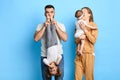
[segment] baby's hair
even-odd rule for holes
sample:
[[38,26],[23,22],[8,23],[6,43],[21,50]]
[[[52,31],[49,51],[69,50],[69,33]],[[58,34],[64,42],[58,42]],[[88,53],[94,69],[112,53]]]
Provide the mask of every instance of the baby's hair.
[[60,69],[57,65],[58,69],[57,67],[57,74],[54,76],[61,76],[61,74],[62,74]]
[[[61,76],[62,73],[58,65],[54,62],[57,67],[57,74],[56,72],[55,76]],[[49,69],[47,69],[47,77],[51,77],[52,75],[49,71]]]
[[77,10],[75,13],[75,17],[78,18],[81,16],[82,16],[83,13],[82,10]]

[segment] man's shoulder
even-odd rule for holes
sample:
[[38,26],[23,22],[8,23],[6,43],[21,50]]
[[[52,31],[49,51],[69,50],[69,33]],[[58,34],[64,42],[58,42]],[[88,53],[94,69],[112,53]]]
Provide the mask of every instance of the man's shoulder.
[[66,31],[65,26],[63,23],[57,22],[57,24],[62,31]]
[[65,25],[62,23],[57,21],[57,24],[60,25]]
[[44,25],[44,23],[39,23],[38,25],[39,27]]
[[42,26],[43,28],[44,23],[39,23],[37,26],[37,30],[36,28],[37,31],[41,30]]

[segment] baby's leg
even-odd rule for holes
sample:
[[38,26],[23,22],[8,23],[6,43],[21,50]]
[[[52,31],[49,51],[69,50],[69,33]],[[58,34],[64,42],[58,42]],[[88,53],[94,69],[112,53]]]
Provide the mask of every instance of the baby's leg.
[[81,42],[80,44],[79,51],[78,51],[81,55],[82,53],[83,48],[84,46],[84,42],[86,41],[84,41],[86,37],[84,33],[82,33],[82,36],[81,34],[79,38]]
[[82,54],[83,49],[85,41],[84,39],[81,39],[81,43],[80,50],[80,54]]

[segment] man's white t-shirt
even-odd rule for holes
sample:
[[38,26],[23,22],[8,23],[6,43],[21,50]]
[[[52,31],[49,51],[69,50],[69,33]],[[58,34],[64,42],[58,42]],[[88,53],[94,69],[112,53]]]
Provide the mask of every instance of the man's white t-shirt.
[[[45,33],[44,33],[41,39],[41,46],[42,44],[41,49],[41,56],[43,57],[47,57],[47,52],[45,51],[47,51],[46,47],[46,43],[44,42],[46,42]],[[58,48],[58,52],[59,54],[63,54],[63,51],[61,42],[57,34],[57,38]],[[58,27],[63,31],[66,32],[66,30],[64,24],[57,22]],[[39,31],[43,28],[41,27],[45,27],[43,25],[45,24],[39,24],[37,27],[36,31]]]

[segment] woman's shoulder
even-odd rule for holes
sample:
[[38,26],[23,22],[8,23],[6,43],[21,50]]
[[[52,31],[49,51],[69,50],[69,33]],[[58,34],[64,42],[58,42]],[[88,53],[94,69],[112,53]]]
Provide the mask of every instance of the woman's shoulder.
[[94,22],[90,22],[91,27],[92,26],[97,27],[97,24]]

